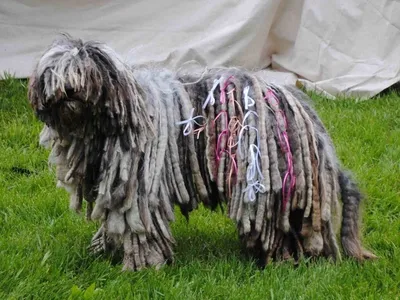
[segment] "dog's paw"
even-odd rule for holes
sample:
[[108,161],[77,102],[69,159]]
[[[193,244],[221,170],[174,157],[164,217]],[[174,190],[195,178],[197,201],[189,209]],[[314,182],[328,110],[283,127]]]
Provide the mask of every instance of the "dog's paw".
[[372,252],[365,249],[362,249],[361,253],[363,258],[363,259],[370,260],[374,259],[378,259],[378,256],[377,256],[373,253]]

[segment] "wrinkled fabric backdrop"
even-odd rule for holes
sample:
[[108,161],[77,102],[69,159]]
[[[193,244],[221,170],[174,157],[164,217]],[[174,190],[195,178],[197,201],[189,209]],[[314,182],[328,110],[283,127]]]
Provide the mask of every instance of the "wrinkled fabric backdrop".
[[295,83],[297,78],[308,88],[314,87],[331,95],[345,94],[365,98],[369,98],[400,80],[400,1],[380,0],[338,0],[334,1],[296,0],[146,0],[125,1],[85,0],[1,0],[0,5],[0,73],[8,72],[18,77],[28,77],[42,52],[61,31],[86,40],[98,40],[107,43],[131,63],[142,64],[153,62],[160,63],[175,69],[188,61],[194,60],[202,66],[240,66],[252,69],[272,68],[286,73],[264,73],[280,82]]

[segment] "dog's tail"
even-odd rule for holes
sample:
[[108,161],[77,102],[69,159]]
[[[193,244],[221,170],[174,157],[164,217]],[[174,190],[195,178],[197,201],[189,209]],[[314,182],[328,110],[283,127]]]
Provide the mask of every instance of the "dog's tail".
[[359,224],[359,213],[360,203],[362,199],[362,196],[356,184],[347,172],[340,171],[339,176],[339,183],[341,191],[341,196],[343,204],[341,235],[341,242],[345,255],[355,258],[358,260],[378,258],[377,256],[363,248],[360,241]]

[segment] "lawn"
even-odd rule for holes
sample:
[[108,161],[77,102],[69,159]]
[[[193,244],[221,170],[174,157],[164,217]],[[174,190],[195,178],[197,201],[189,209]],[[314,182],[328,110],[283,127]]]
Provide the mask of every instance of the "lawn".
[[323,259],[316,261],[305,261],[296,267],[289,263],[273,263],[264,270],[260,270],[241,252],[233,223],[221,212],[211,212],[202,208],[191,215],[189,223],[177,212],[177,220],[172,226],[174,235],[177,241],[174,264],[164,267],[158,271],[151,269],[134,273],[121,271],[121,264],[105,258],[91,255],[86,248],[97,225],[85,221],[83,217],[69,211],[67,194],[64,190],[56,189],[54,172],[47,165],[48,152],[37,145],[41,125],[35,118],[27,102],[26,82],[8,78],[0,82],[0,299],[68,299],[123,299],[127,298],[144,299],[316,299],[397,299],[400,294],[400,96],[393,92],[362,102],[346,99],[334,101],[325,99],[316,95],[312,96],[316,108],[333,138],[339,156],[344,165],[352,171],[367,198],[363,205],[363,238],[365,245],[379,256],[378,260],[360,264],[348,259],[336,264]]

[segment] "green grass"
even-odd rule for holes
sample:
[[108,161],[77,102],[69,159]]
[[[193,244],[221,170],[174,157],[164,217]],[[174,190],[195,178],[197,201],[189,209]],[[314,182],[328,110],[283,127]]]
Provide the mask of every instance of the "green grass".
[[368,197],[363,206],[363,231],[365,244],[379,256],[379,260],[360,264],[347,259],[336,265],[325,260],[301,263],[296,269],[289,263],[273,263],[264,270],[260,270],[241,253],[234,226],[223,214],[201,209],[192,214],[188,225],[177,211],[177,220],[172,226],[177,241],[175,263],[158,271],[150,269],[134,273],[121,272],[121,265],[111,263],[107,258],[90,256],[86,248],[97,226],[68,210],[68,198],[66,192],[55,188],[55,175],[47,166],[47,151],[38,146],[38,135],[42,125],[35,118],[27,102],[26,91],[26,82],[8,78],[0,82],[0,299],[38,298],[43,299],[67,298],[98,299],[152,298],[189,299],[396,299],[400,294],[400,96],[393,93],[368,101],[358,103],[348,99],[333,101],[314,95],[315,105],[333,138],[340,158],[345,166],[352,170],[363,191]]

